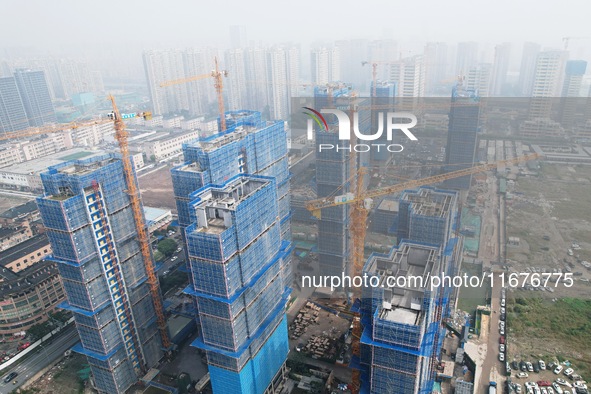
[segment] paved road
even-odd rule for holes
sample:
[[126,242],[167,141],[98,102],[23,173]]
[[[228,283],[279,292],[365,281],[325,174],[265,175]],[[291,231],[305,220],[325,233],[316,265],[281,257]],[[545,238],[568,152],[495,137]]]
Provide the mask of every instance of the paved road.
[[[495,176],[489,176],[487,180],[488,182],[488,189],[486,198],[485,209],[483,213],[483,227],[489,226],[490,234],[484,235],[488,240],[488,244],[485,249],[481,239],[481,249],[478,256],[484,261],[483,269],[492,268],[497,270],[501,267],[495,264],[498,260],[503,258],[504,253],[505,235],[504,201],[503,196],[497,195],[497,184]],[[487,356],[482,367],[480,378],[479,387],[485,387],[489,381],[495,381],[500,385],[505,381],[501,374],[505,371],[504,363],[499,361],[499,315],[501,291],[500,280],[497,276],[493,282],[493,286],[491,296],[491,307],[492,311],[489,322],[490,322],[487,344]]]
[[3,380],[0,383],[0,394],[6,394],[19,387],[25,382],[51,363],[61,357],[65,351],[69,349],[79,341],[79,337],[74,325],[71,325],[63,330],[61,333],[55,335],[53,340],[38,347],[39,350],[35,351],[27,357],[18,365],[12,369],[7,370],[5,375],[11,372],[17,372],[18,376],[13,380],[17,382],[16,385],[12,382],[5,384]]

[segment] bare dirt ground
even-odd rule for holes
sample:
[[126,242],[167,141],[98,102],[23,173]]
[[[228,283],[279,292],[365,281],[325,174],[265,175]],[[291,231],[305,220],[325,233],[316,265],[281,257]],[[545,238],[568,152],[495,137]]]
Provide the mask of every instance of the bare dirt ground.
[[[520,237],[519,245],[507,246],[509,272],[524,273],[531,269],[541,272],[573,272],[574,286],[570,287],[550,285],[555,292],[518,289],[508,293],[508,343],[509,361],[522,359],[533,361],[541,358],[548,362],[553,358],[572,360],[575,365],[575,371],[587,379],[591,378],[591,348],[585,343],[591,330],[591,307],[587,300],[591,298],[591,272],[580,263],[591,260],[591,200],[588,196],[591,192],[591,166],[572,166],[543,163],[539,178],[519,178],[515,187],[513,200],[507,202],[507,237]],[[576,241],[581,249],[573,250],[573,256],[569,256],[568,251]],[[547,372],[541,377],[551,377],[552,372]]]
[[158,208],[162,208],[171,209],[173,213],[176,213],[176,206],[173,193],[171,175],[169,166],[165,166],[153,172],[149,172],[144,174],[140,174],[139,178],[139,182],[143,205]]
[[28,393],[49,394],[76,394],[86,392],[91,392],[88,386],[88,381],[84,384],[78,375],[78,371],[85,369],[87,362],[85,357],[74,353],[71,357],[60,362],[33,384],[24,392]]

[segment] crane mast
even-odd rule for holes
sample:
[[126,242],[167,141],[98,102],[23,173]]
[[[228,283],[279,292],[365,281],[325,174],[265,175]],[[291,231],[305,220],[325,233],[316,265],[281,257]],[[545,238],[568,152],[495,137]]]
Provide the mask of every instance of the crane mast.
[[[472,167],[416,180],[411,180],[394,185],[370,191],[363,191],[366,168],[359,166],[355,182],[355,189],[346,196],[337,196],[332,199],[328,198],[323,198],[310,201],[306,204],[306,208],[316,217],[320,219],[322,209],[348,204],[351,210],[350,216],[351,222],[350,241],[352,245],[349,272],[350,277],[361,276],[364,263],[364,251],[367,221],[373,198],[397,193],[407,189],[440,182],[450,179],[494,169],[501,165],[514,164],[539,158],[540,154],[532,154]],[[354,356],[360,357],[360,340],[362,332],[359,312],[353,310],[353,324],[351,349]],[[351,393],[356,394],[360,393],[360,371],[355,368],[352,372]],[[360,288],[355,287],[350,289],[353,303],[360,297]],[[441,318],[441,310],[440,305],[437,310],[437,319]],[[351,169],[355,159],[351,158]],[[430,362],[433,366],[434,359]]]
[[223,92],[223,78],[228,76],[228,70],[220,70],[218,59],[215,56],[214,61],[215,68],[209,74],[205,74],[167,81],[160,83],[160,87],[166,87],[174,85],[197,81],[211,77],[214,79],[214,85],[217,96],[218,110],[220,118],[220,131],[223,132],[226,130],[226,125]]
[[141,253],[148,278],[148,282],[154,305],[157,321],[158,328],[161,336],[163,348],[168,349],[171,347],[161,296],[159,284],[150,249],[149,238],[142,208],[139,189],[134,173],[133,166],[130,157],[128,143],[128,133],[113,96],[109,96],[114,111],[109,115],[113,118],[115,130],[115,137],[119,145],[126,183],[127,190],[130,200]]

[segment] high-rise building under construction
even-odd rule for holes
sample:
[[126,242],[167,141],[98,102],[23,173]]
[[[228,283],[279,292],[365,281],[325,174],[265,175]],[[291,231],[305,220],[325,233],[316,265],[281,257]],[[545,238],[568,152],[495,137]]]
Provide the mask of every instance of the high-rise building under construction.
[[[353,366],[362,370],[362,392],[379,394],[390,393],[428,394],[432,392],[435,379],[437,362],[440,358],[442,345],[446,330],[442,323],[449,314],[453,288],[447,285],[431,288],[429,278],[444,273],[451,276],[456,272],[462,252],[462,239],[454,234],[458,224],[456,192],[425,187],[415,190],[409,190],[402,193],[399,201],[398,236],[404,238],[386,254],[375,253],[370,256],[364,266],[363,273],[374,280],[379,285],[363,288],[361,307],[363,330],[361,338],[361,350],[360,365]],[[399,282],[394,288],[389,280],[394,277],[414,278],[415,282],[406,284]]]
[[249,393],[260,394],[274,391],[283,379],[287,354],[289,350],[285,306],[290,292],[291,276],[291,263],[289,184],[286,135],[282,121],[264,122],[259,112],[251,111],[226,112],[227,130],[184,147],[184,163],[172,170],[173,186],[179,214],[179,224],[184,230],[191,284],[184,291],[194,298],[200,335],[192,344],[206,352],[213,391],[217,393]]
[[[479,127],[480,103],[480,99],[477,92],[466,88],[461,81],[452,90],[451,103],[446,151],[446,157],[444,171],[447,172],[455,171],[471,167],[475,159]],[[450,179],[445,182],[445,188],[468,190],[470,186],[472,178],[470,174],[462,177]]]
[[91,369],[95,387],[102,393],[123,393],[140,379],[150,367],[156,365],[163,354],[162,343],[155,317],[154,301],[151,296],[137,234],[130,198],[126,191],[126,181],[122,162],[119,156],[111,154],[67,162],[51,167],[41,177],[45,194],[36,200],[53,252],[51,259],[57,263],[68,301],[59,305],[73,314],[81,342],[73,349],[86,356]]

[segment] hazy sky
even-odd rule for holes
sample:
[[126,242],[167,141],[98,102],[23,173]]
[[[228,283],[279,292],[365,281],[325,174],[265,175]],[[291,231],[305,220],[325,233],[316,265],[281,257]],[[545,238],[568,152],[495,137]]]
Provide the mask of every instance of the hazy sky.
[[[245,25],[250,39],[264,44],[286,41],[307,43],[316,41],[346,38],[396,38],[402,46],[410,46],[427,41],[478,41],[487,43],[534,41],[560,48],[564,36],[591,37],[591,0],[505,0],[487,1],[479,0],[332,1],[326,0],[272,1],[268,0],[234,1],[171,0],[167,1],[143,0],[0,0],[0,48],[32,47],[49,49],[83,45],[132,43],[142,47],[199,46],[207,45],[223,47],[229,45],[229,25]],[[582,46],[584,40],[572,41],[571,47]],[[591,40],[587,40],[584,46],[591,46]]]

